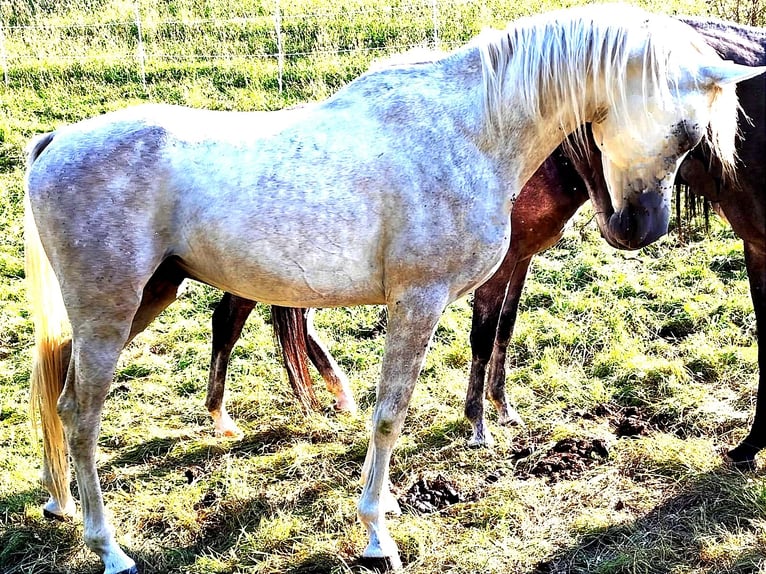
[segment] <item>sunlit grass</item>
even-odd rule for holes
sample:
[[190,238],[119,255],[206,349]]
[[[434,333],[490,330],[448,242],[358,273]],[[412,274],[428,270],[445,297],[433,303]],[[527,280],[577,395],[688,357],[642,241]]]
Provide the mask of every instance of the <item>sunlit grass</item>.
[[[618,253],[603,244],[586,210],[557,246],[534,260],[509,354],[508,393],[528,425],[524,428],[501,428],[490,406],[488,416],[495,449],[468,450],[469,426],[461,414],[469,364],[470,298],[452,304],[439,326],[390,469],[394,492],[401,497],[419,477],[446,476],[467,499],[429,516],[406,513],[389,521],[409,572],[625,573],[755,573],[766,559],[766,484],[759,474],[743,475],[723,468],[717,450],[743,439],[753,412],[757,364],[754,323],[740,241],[717,219],[707,234],[696,232],[683,244],[673,235],[638,253]],[[356,416],[301,412],[290,392],[272,336],[268,308],[256,308],[232,357],[228,384],[229,410],[246,434],[242,441],[218,440],[203,406],[210,349],[210,317],[219,293],[202,285],[190,285],[184,295],[123,353],[105,410],[98,461],[105,497],[121,543],[147,574],[194,573],[363,572],[356,562],[367,538],[355,516],[384,337],[385,311],[378,307],[319,311],[315,323],[340,365],[348,374],[362,411]],[[0,4],[10,65],[8,86],[0,86],[0,299],[0,572],[91,574],[103,568],[81,542],[81,524],[48,523],[39,509],[46,496],[37,481],[41,454],[29,431],[26,401],[32,334],[24,300],[21,208],[24,148],[30,136],[79,119],[148,100],[220,109],[273,109],[330,95],[388,50],[434,40],[431,2],[410,6],[362,0],[340,7],[318,0],[282,3],[287,52],[324,52],[286,59],[279,94],[272,4],[255,1],[140,3],[146,46],[145,86],[136,61],[135,3],[86,0],[65,3],[13,1]],[[438,35],[443,46],[466,40],[487,24],[499,25],[515,15],[553,7],[553,3],[450,2],[439,6]],[[527,473],[556,441],[567,438],[604,440],[610,453],[575,477],[554,481]],[[600,406],[638,409],[653,422],[641,437],[617,439],[612,421],[595,413]],[[657,10],[690,13],[710,8],[695,2],[651,4]],[[332,399],[316,376],[320,400],[328,406]],[[8,26],[45,26],[41,35],[30,37],[34,30]],[[532,446],[531,457],[516,456],[521,446]],[[23,47],[35,57],[19,59]]]

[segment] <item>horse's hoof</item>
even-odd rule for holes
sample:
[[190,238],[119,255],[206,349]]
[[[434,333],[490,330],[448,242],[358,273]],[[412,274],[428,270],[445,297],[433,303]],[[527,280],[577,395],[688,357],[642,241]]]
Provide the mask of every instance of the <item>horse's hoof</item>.
[[482,448],[492,448],[494,445],[494,439],[490,433],[486,431],[479,433],[474,430],[473,436],[469,440],[467,444],[469,448],[477,449]]
[[71,516],[63,514],[58,514],[50,511],[46,509],[43,509],[43,516],[47,519],[65,523],[71,521]]
[[336,401],[332,405],[333,412],[340,413],[351,415],[356,415],[358,411],[355,401]]
[[498,423],[502,426],[517,426],[521,428],[525,428],[526,426],[522,418],[515,409],[510,408],[504,413],[499,413],[498,418]]
[[388,572],[401,569],[401,564],[397,567],[390,557],[366,557],[363,556],[358,560],[358,564],[367,570],[376,573]]
[[134,565],[130,568],[119,572],[116,574],[139,574],[139,571],[136,565]]
[[734,450],[729,451],[721,450],[721,455],[726,466],[732,469],[738,470],[742,472],[753,472],[757,470],[757,464],[754,456],[746,456],[738,455],[735,448]]

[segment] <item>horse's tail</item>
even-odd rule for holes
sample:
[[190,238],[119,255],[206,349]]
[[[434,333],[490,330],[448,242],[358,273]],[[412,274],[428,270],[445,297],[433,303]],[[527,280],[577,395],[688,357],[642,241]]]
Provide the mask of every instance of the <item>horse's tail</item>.
[[306,319],[303,309],[275,306],[271,306],[272,322],[276,338],[282,350],[285,367],[287,371],[289,381],[294,393],[305,411],[320,409],[320,404],[314,392],[313,386],[307,364],[306,329]]
[[[57,412],[57,402],[62,391],[71,350],[68,321],[59,285],[49,261],[43,249],[31,209],[28,185],[25,198],[25,266],[27,294],[35,329],[35,344],[30,383],[31,389],[30,408],[32,425],[37,434],[39,415],[43,437],[43,447],[47,462],[46,485],[57,502],[70,499],[66,444],[63,427]],[[55,137],[53,132],[36,139],[30,146],[27,164],[27,176],[34,162]]]

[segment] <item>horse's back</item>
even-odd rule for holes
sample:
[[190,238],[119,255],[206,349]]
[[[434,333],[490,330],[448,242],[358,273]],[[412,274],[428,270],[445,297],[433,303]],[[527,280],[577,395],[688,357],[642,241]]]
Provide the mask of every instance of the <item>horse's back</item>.
[[[36,218],[46,221],[47,244],[70,244],[75,240],[79,248],[73,258],[114,258],[114,248],[156,268],[164,257],[175,256],[192,277],[250,299],[282,305],[327,306],[386,302],[386,284],[442,275],[447,282],[463,283],[454,292],[463,292],[485,277],[492,263],[470,257],[470,242],[491,243],[500,257],[508,237],[501,196],[486,204],[476,203],[476,173],[466,173],[456,166],[477,160],[469,148],[451,146],[447,138],[429,139],[416,131],[400,135],[384,128],[381,118],[369,112],[366,101],[351,98],[287,112],[259,113],[216,112],[162,105],[143,105],[65,126],[29,168],[29,195]],[[418,137],[427,153],[458,154],[452,162],[434,163],[407,151]],[[467,266],[468,274],[454,278],[450,268]]]

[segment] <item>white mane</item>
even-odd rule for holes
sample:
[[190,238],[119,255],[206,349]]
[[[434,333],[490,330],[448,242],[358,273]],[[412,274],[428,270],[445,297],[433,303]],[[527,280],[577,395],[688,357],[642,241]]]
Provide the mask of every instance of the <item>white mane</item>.
[[[681,34],[694,51],[718,58],[715,52],[692,30],[677,20],[620,4],[604,4],[548,13],[516,20],[503,31],[491,31],[480,36],[475,43],[481,53],[485,94],[485,108],[490,126],[503,130],[503,95],[505,82],[509,77],[520,84],[521,104],[532,117],[542,117],[553,105],[566,112],[561,124],[578,127],[598,110],[585,110],[584,90],[589,83],[597,100],[607,102],[610,112],[629,118],[626,81],[628,64],[635,61],[636,54],[644,54],[641,61],[645,104],[649,93],[668,100],[678,96],[677,84],[689,53],[678,40]],[[730,115],[736,111],[734,87],[719,90],[715,98],[710,128],[707,135],[708,143],[727,168],[733,167],[736,118]],[[726,117],[720,117],[723,110]]]

